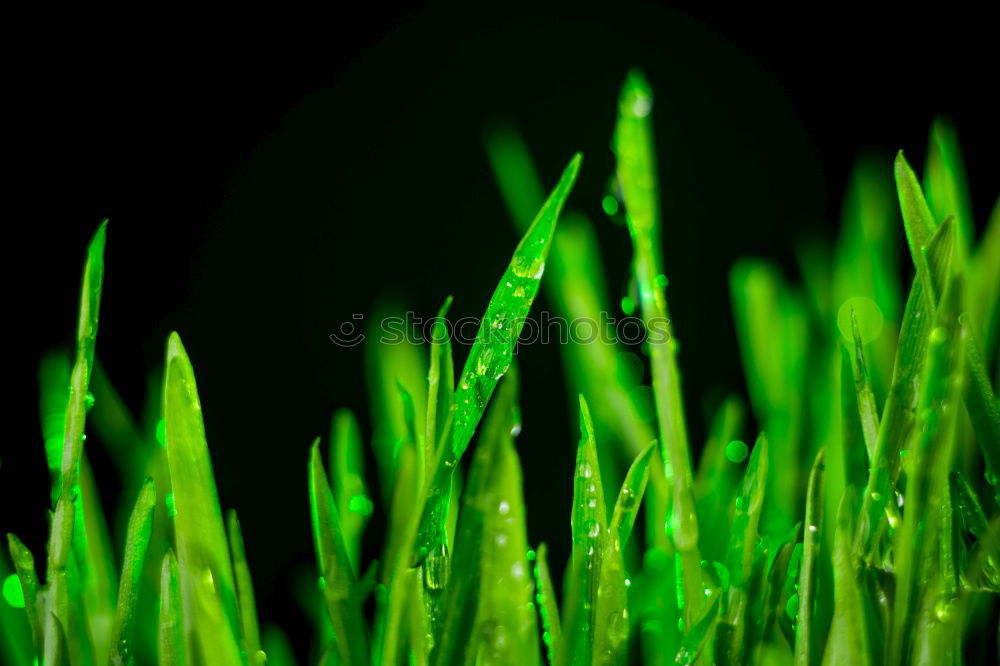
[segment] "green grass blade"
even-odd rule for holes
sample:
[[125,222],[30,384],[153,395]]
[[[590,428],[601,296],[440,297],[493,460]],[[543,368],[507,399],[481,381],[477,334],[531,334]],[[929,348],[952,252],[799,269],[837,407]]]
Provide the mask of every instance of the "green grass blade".
[[[33,618],[29,614],[22,584],[17,574],[9,563],[5,553],[0,549],[0,581],[3,587],[3,593],[0,597],[0,659],[12,664],[30,664],[35,658],[36,652],[34,640],[37,631],[31,623]],[[34,601],[30,613],[37,612]],[[37,615],[34,615],[34,620],[37,625]]]
[[314,541],[324,597],[333,627],[339,662],[348,665],[357,665],[367,662],[367,646],[359,606],[355,592],[355,576],[346,552],[337,511],[319,450],[319,438],[312,445],[309,469],[309,491]]
[[[918,179],[901,151],[897,154],[894,164],[894,171],[901,210],[912,261],[916,271],[917,279],[925,285],[932,285],[930,270],[923,250],[928,246],[937,227],[923,194]],[[932,312],[936,304],[938,293],[933,287],[922,292],[925,308]]]
[[75,499],[77,495],[80,460],[82,455],[90,376],[92,371],[104,267],[104,251],[106,239],[106,220],[99,227],[89,245],[83,273],[76,343],[76,355],[70,379],[69,399],[66,406],[62,452],[60,467],[60,490],[51,526],[48,553],[47,579],[50,586],[51,610],[43,620],[45,637],[45,660],[49,663],[57,663],[54,652],[61,643],[63,636],[62,629],[70,625],[69,590],[66,572],[70,564],[76,514]]
[[567,614],[564,623],[564,643],[560,650],[563,663],[574,663],[584,655],[598,654],[597,645],[601,638],[594,620],[598,611],[596,604],[603,560],[606,554],[607,516],[593,424],[586,400],[580,395],[580,421],[581,439],[577,450],[573,501],[571,517],[572,551],[564,610]]
[[261,649],[259,628],[253,584],[247,559],[240,524],[235,510],[230,510],[228,517],[228,531],[236,584],[241,630],[241,645],[250,666],[264,666],[267,658]]
[[700,520],[712,519],[717,527],[701,534],[700,543],[703,557],[720,561],[725,558],[729,529],[729,511],[738,489],[740,474],[748,452],[748,446],[739,438],[745,421],[745,408],[742,401],[736,396],[729,396],[718,408],[712,422],[708,438],[698,465],[695,481],[695,494]]
[[803,551],[798,590],[799,598],[799,608],[796,626],[794,663],[798,666],[806,666],[817,661],[817,657],[821,654],[821,646],[817,640],[813,619],[814,605],[816,601],[816,590],[822,521],[824,462],[824,452],[821,448],[810,471],[806,500],[805,528],[803,534]]
[[283,631],[278,627],[273,625],[269,625],[264,629],[263,638],[263,644],[266,655],[266,663],[270,666],[297,666],[297,661],[290,643]]
[[1000,497],[1000,482],[997,477],[1000,473],[1000,407],[994,394],[987,374],[984,360],[968,317],[964,312],[959,318],[962,339],[969,378],[969,387],[965,394],[965,403],[979,444],[986,462],[987,471],[986,477],[994,489],[995,496]]
[[629,539],[646,487],[649,476],[649,463],[656,446],[654,441],[634,460],[628,471],[616,501],[613,512],[608,535],[612,539],[617,538],[623,550]]
[[172,550],[168,550],[162,559],[160,578],[160,600],[158,620],[158,663],[162,666],[183,666],[188,663],[187,653],[184,638],[184,613],[182,606],[177,560]]
[[559,611],[551,574],[547,559],[547,546],[544,542],[539,545],[535,557],[533,570],[535,581],[536,599],[542,631],[542,636],[549,665],[555,664],[558,660],[557,652],[562,640],[562,631]]
[[657,175],[653,146],[651,112],[653,102],[652,91],[641,72],[633,70],[627,76],[620,95],[614,141],[617,177],[623,194],[626,215],[634,246],[633,270],[639,289],[642,316],[646,326],[660,443],[668,483],[672,486],[671,509],[668,528],[674,547],[683,554],[685,594],[689,600],[684,620],[690,627],[701,605],[700,556],[698,552],[698,524],[693,495],[693,477],[676,356],[677,345],[670,322],[665,293],[666,282],[660,257],[659,208],[657,197]]
[[[468,498],[465,508],[481,512],[483,519],[483,540],[480,544],[479,571],[454,571],[453,576],[473,575],[480,584],[479,602],[473,644],[478,643],[478,662],[483,663],[522,665],[537,664],[541,654],[536,612],[533,605],[535,593],[529,562],[521,469],[511,433],[514,424],[513,401],[497,401],[484,427],[473,463],[476,473],[485,475],[485,482],[481,490]],[[474,484],[470,470],[470,490],[479,487],[479,483]],[[516,380],[512,376],[508,381],[513,393]]]
[[39,585],[35,569],[34,558],[30,550],[14,535],[9,533],[7,537],[9,550],[14,568],[21,586],[25,610],[31,630],[37,654],[42,655],[44,646],[43,621],[44,604],[40,603],[39,594]]
[[[234,646],[238,628],[238,614],[233,575],[226,536],[214,480],[193,368],[179,336],[173,332],[168,339],[164,391],[164,411],[169,474],[175,509],[174,528],[181,596],[184,610],[185,635],[204,652],[225,661],[238,660],[238,655],[224,654],[212,647]],[[211,629],[222,631],[225,635],[211,634]]]
[[467,446],[497,383],[510,366],[515,345],[538,289],[560,212],[573,187],[583,158],[578,153],[570,161],[559,181],[514,252],[510,264],[491,298],[472,349],[464,366],[455,396],[456,409],[452,445],[453,458],[459,459]]
[[131,663],[135,658],[132,637],[144,563],[152,530],[154,509],[156,504],[156,491],[152,478],[147,478],[143,484],[128,523],[122,569],[117,602],[112,631],[110,663],[117,666]]
[[447,568],[447,548],[446,525],[451,492],[451,475],[465,450],[497,384],[510,367],[515,346],[537,291],[559,215],[579,172],[582,156],[578,153],[571,160],[559,181],[519,244],[487,307],[470,354],[464,366],[454,399],[455,406],[451,447],[445,447],[430,479],[417,544],[423,554],[446,558],[444,563],[431,565],[435,568]]
[[[891,498],[892,486],[899,474],[901,453],[904,449],[906,435],[914,424],[914,409],[921,384],[928,339],[935,318],[935,307],[928,308],[924,293],[931,291],[919,274],[913,280],[904,312],[893,372],[892,385],[884,407],[868,482],[863,497],[856,546],[864,559],[871,564],[874,557],[878,538],[882,531],[887,503]],[[951,251],[954,245],[954,225],[947,220],[934,233],[927,250],[928,268],[933,267],[931,278],[940,288],[951,271]]]
[[971,317],[984,350],[996,350],[998,333],[1000,329],[1000,197],[993,208],[981,241],[971,258],[970,265],[971,282],[970,287],[971,296],[969,304]]
[[826,666],[868,666],[881,662],[873,648],[865,608],[865,591],[859,583],[859,576],[852,553],[853,523],[857,508],[856,494],[849,492],[843,496],[838,512],[833,557],[834,595],[834,611],[822,664]]
[[935,580],[928,586],[926,574],[933,559],[931,545],[939,535],[936,526],[940,521],[932,519],[942,504],[941,495],[946,492],[955,436],[956,413],[961,396],[961,379],[964,365],[958,318],[961,306],[961,280],[957,278],[948,281],[929,341],[918,407],[918,429],[910,456],[905,501],[906,512],[901,526],[894,534],[894,562],[896,590],[888,655],[890,664],[906,663],[914,646],[914,628],[917,623],[917,614],[925,596],[933,593]]
[[427,407],[425,440],[427,465],[426,474],[428,479],[433,472],[432,465],[441,446],[447,445],[454,401],[455,380],[451,341],[446,320],[447,314],[453,299],[449,296],[438,312],[432,328],[428,377]]
[[340,518],[343,538],[348,557],[354,571],[360,571],[360,560],[361,536],[374,508],[364,477],[364,455],[360,429],[354,414],[349,410],[341,409],[334,414],[331,426],[331,446],[330,459],[331,478],[337,511]]

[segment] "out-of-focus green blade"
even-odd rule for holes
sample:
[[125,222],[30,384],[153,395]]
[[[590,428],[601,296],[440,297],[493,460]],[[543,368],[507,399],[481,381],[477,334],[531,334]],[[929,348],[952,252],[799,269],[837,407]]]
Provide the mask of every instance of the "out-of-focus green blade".
[[904,517],[901,527],[894,532],[894,568],[896,589],[888,654],[890,664],[902,664],[909,660],[915,645],[914,636],[920,610],[926,595],[941,591],[937,579],[928,580],[928,572],[933,570],[933,546],[939,536],[940,521],[935,519],[942,504],[942,494],[948,491],[948,476],[954,447],[956,416],[961,398],[961,382],[964,365],[958,316],[961,311],[961,279],[957,277],[947,281],[927,347],[924,375],[917,407],[918,427],[909,458]]
[[384,500],[390,501],[395,483],[395,476],[399,461],[401,442],[408,437],[410,428],[400,407],[400,384],[412,396],[414,403],[414,426],[420,434],[424,432],[425,396],[421,388],[426,382],[428,371],[424,348],[413,337],[413,331],[406,330],[405,324],[408,320],[403,306],[392,302],[382,302],[373,310],[364,350],[373,428],[372,447]]
[[[65,626],[72,627],[69,604],[71,593],[65,573],[71,562],[74,527],[76,523],[76,498],[78,494],[78,478],[83,446],[90,376],[92,371],[104,268],[104,253],[106,238],[106,219],[100,226],[89,244],[82,279],[75,359],[69,385],[70,389],[66,406],[60,470],[59,497],[56,503],[50,532],[47,573],[51,603],[50,610],[43,619],[45,639],[44,659],[48,663],[57,663],[55,652],[63,642]],[[76,635],[73,642],[77,643],[84,638]]]
[[147,478],[144,482],[131,514],[128,524],[118,597],[111,637],[111,649],[110,662],[117,666],[131,663],[135,658],[132,642],[133,628],[145,558],[152,530],[154,509],[156,504],[156,491],[152,478]]
[[743,638],[747,630],[748,614],[748,588],[751,577],[754,554],[768,474],[768,440],[762,432],[753,448],[744,475],[743,483],[735,504],[727,562],[727,567],[730,574],[730,586],[723,626],[717,632],[716,651],[715,656],[719,663],[737,664],[742,663],[745,649]]
[[324,596],[334,631],[334,637],[340,663],[354,666],[367,662],[367,644],[355,589],[355,577],[344,545],[339,518],[319,450],[319,438],[312,446],[309,468],[309,490],[314,540]]
[[765,508],[764,523],[768,532],[779,533],[791,527],[796,517],[792,507],[801,506],[801,490],[804,485],[804,470],[808,464],[801,440],[805,406],[807,342],[809,338],[806,315],[800,296],[785,284],[776,266],[760,260],[740,260],[730,272],[730,285],[739,344],[753,410],[768,435],[770,468],[783,470],[781,476],[771,475],[767,478],[769,502]]
[[[30,664],[37,654],[34,645],[35,629],[31,621],[37,622],[37,615],[29,616],[21,582],[16,573],[12,573],[12,567],[8,562],[6,554],[0,549],[0,582],[3,586],[3,593],[0,597],[0,660],[4,659],[11,664]],[[31,614],[36,611],[33,604]]]
[[[924,252],[937,228],[916,176],[901,151],[897,154],[894,164],[894,169],[900,205],[911,257],[919,281],[926,285],[932,285],[930,269]],[[935,290],[935,285],[922,291],[924,307],[933,312],[939,292]]]
[[177,561],[173,550],[168,550],[162,560],[160,579],[160,601],[158,623],[158,663],[162,666],[184,666],[189,661],[184,638],[184,620]]
[[729,532],[729,511],[738,489],[740,474],[749,449],[739,437],[745,420],[745,408],[742,401],[736,396],[729,396],[718,408],[712,422],[708,438],[699,462],[695,479],[695,494],[700,521],[711,520],[716,528],[700,533],[701,552],[704,557],[717,560],[724,560]]
[[361,535],[374,509],[364,478],[364,456],[360,429],[353,413],[349,410],[341,409],[334,414],[331,426],[331,440],[330,465],[335,502],[340,519],[345,548],[354,571],[358,571],[360,566]]
[[253,584],[247,559],[240,524],[235,510],[230,510],[228,517],[228,531],[238,598],[241,630],[241,645],[250,666],[264,666],[267,658],[261,648],[260,635]]
[[822,663],[826,666],[868,666],[882,661],[873,649],[864,604],[865,591],[862,586],[852,553],[852,542],[857,505],[855,493],[849,492],[843,496],[838,512],[833,557],[834,601],[834,611]]
[[931,130],[924,176],[924,188],[929,209],[938,221],[953,215],[957,223],[957,245],[960,255],[963,259],[968,256],[973,238],[974,227],[971,202],[964,164],[955,127],[947,118],[939,117],[934,120]]
[[297,666],[297,661],[290,643],[283,631],[278,627],[274,625],[269,625],[265,627],[263,634],[263,640],[264,650],[266,654],[266,663],[270,666]]
[[985,359],[988,364],[996,359],[998,329],[1000,331],[1000,198],[998,198],[993,208],[981,240],[970,260],[970,294],[969,305],[972,321],[976,327],[976,332],[986,352],[993,350],[993,356]]
[[559,610],[547,558],[547,545],[543,542],[538,548],[534,562],[534,571],[536,599],[542,631],[542,637],[549,665],[557,663],[557,657],[556,652],[561,644],[562,632]]
[[233,654],[225,653],[229,646],[235,646],[239,624],[234,579],[224,525],[218,500],[193,368],[179,336],[173,332],[168,339],[164,388],[164,413],[169,475],[175,510],[174,529],[181,596],[183,609],[185,639],[193,652],[195,644],[203,655],[234,663],[239,660],[238,650]]
[[821,644],[816,639],[816,632],[813,623],[813,613],[816,600],[817,569],[819,565],[820,533],[823,527],[822,522],[824,462],[824,452],[821,448],[811,469],[807,490],[802,562],[800,571],[798,592],[799,596],[799,607],[796,627],[794,661],[797,666],[806,666],[817,661],[821,651]]
[[994,489],[995,494],[1000,498],[1000,483],[997,478],[1000,473],[1000,407],[994,394],[987,374],[984,360],[968,317],[964,312],[959,318],[962,340],[969,379],[969,386],[965,393],[965,403],[976,434],[976,439],[979,444],[986,462],[987,472],[986,477]]

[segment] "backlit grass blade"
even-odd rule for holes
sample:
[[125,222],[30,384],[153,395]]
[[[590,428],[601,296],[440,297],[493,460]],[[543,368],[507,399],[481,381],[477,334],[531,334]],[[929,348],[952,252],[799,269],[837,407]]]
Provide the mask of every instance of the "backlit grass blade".
[[337,511],[340,518],[345,548],[354,571],[358,571],[360,566],[361,535],[374,509],[373,503],[368,492],[364,476],[364,455],[360,429],[354,414],[349,410],[341,409],[334,414],[331,425],[330,452],[330,462],[331,478]]
[[47,604],[40,603],[39,594],[39,584],[35,569],[34,558],[30,550],[13,534],[7,534],[8,546],[14,568],[21,587],[25,610],[31,630],[37,655],[43,654],[44,638],[43,630],[44,624],[43,614]]
[[693,477],[676,356],[677,345],[670,322],[665,293],[666,278],[662,271],[659,209],[651,117],[653,100],[652,91],[643,74],[633,69],[627,76],[619,98],[618,115],[613,143],[616,161],[616,172],[624,200],[626,216],[634,248],[632,269],[638,284],[642,317],[646,327],[659,436],[668,484],[672,485],[671,510],[668,528],[673,545],[682,555],[686,596],[690,601],[684,620],[691,625],[701,604],[700,559],[698,552],[698,524],[693,495]]
[[986,478],[994,488],[994,492],[1000,498],[1000,483],[997,478],[1000,473],[1000,407],[994,394],[986,371],[984,359],[967,315],[963,313],[959,318],[962,340],[969,379],[969,385],[965,395],[965,403],[976,434],[976,439],[979,444],[986,462],[987,471]]
[[[234,645],[239,626],[234,581],[227,540],[215,485],[193,368],[179,336],[173,332],[168,339],[164,388],[164,414],[169,474],[175,510],[174,530],[186,640],[199,647],[202,654],[226,661],[239,660],[238,655],[223,654],[227,646]],[[222,631],[225,635],[212,634],[212,630]]]
[[929,341],[918,407],[918,429],[910,455],[905,501],[906,510],[901,527],[894,534],[894,563],[896,590],[889,650],[889,664],[907,663],[914,645],[914,628],[924,595],[932,593],[936,585],[926,585],[927,573],[934,559],[931,546],[939,536],[936,526],[940,521],[927,518],[940,510],[942,493],[946,492],[955,435],[956,414],[961,396],[961,381],[963,370],[963,352],[958,321],[961,305],[961,280],[957,277],[948,281]]
[[141,584],[144,563],[152,530],[153,514],[156,503],[156,491],[152,478],[146,478],[135,504],[128,523],[122,569],[118,593],[118,597],[111,637],[111,651],[110,662],[116,666],[130,664],[135,658],[132,642],[133,626],[136,620],[136,610]]
[[[522,665],[537,664],[541,655],[536,612],[533,605],[535,594],[531,565],[527,558],[528,548],[520,463],[514,445],[512,430],[515,424],[513,408],[517,403],[497,401],[484,426],[473,463],[475,473],[485,476],[481,492],[469,496],[465,509],[482,512],[483,520],[483,538],[479,547],[479,572],[455,570],[453,576],[472,575],[477,579],[480,589],[476,623],[471,647],[477,648],[479,663]],[[469,489],[479,488],[479,482],[474,480],[470,469]],[[507,380],[514,392],[514,377]]]
[[[935,307],[929,307],[923,293],[931,290],[919,274],[913,280],[903,317],[893,372],[892,384],[884,406],[869,477],[863,497],[856,543],[866,561],[871,562],[883,524],[885,509],[900,468],[900,452],[905,444],[904,439],[914,423],[913,405],[917,403],[928,339],[935,315]],[[934,233],[927,248],[926,257],[932,280],[940,286],[945,282],[952,269],[951,259],[954,242],[954,225],[947,220]]]
[[984,350],[994,350],[992,359],[987,357],[987,363],[996,359],[997,340],[1000,327],[1000,197],[994,205],[981,240],[970,260],[970,273],[971,277],[969,306],[971,317]]
[[573,187],[583,158],[578,153],[571,160],[554,189],[515,250],[509,266],[491,298],[472,349],[462,371],[455,397],[456,410],[452,446],[453,458],[460,458],[468,444],[498,381],[510,366],[515,345],[538,289],[559,215]]
[[69,592],[66,572],[70,564],[76,510],[75,503],[80,462],[82,454],[90,375],[92,371],[104,268],[104,253],[106,238],[106,220],[99,227],[88,247],[82,282],[74,364],[70,379],[70,390],[65,414],[62,453],[60,467],[60,491],[51,525],[48,552],[47,580],[51,602],[50,610],[43,619],[45,638],[44,658],[47,663],[56,663],[55,651],[63,638],[62,629],[70,625]]
[[309,488],[313,531],[317,560],[321,577],[321,585],[334,632],[339,662],[351,666],[367,662],[367,645],[358,601],[355,594],[355,577],[344,544],[338,515],[319,450],[319,439],[312,445],[309,469]]
[[263,643],[266,654],[266,663],[270,666],[297,666],[297,662],[290,643],[283,631],[278,626],[270,625],[264,629],[263,638]]
[[562,642],[562,631],[559,610],[547,558],[548,549],[546,544],[542,542],[539,546],[535,555],[533,571],[535,580],[536,602],[541,623],[542,636],[549,665],[556,664],[558,660],[556,653]]
[[228,531],[236,585],[241,629],[241,646],[250,666],[264,666],[266,659],[264,654],[261,650],[260,637],[253,583],[246,557],[245,548],[239,521],[235,510],[230,510],[228,517]]
[[[578,394],[587,395],[598,434],[607,429],[611,446],[623,445],[623,460],[634,459],[655,437],[655,433],[641,414],[634,391],[638,387],[622,379],[621,369],[623,353],[617,350],[614,331],[607,327],[600,338],[588,344],[561,345],[560,350],[565,357],[564,365],[569,376],[569,396],[575,407]],[[562,214],[546,267],[545,289],[558,314],[568,321],[590,321],[599,327],[603,314],[611,311],[599,242],[593,224],[582,214],[569,210]],[[487,153],[500,189],[517,229],[523,233],[532,222],[532,217],[544,201],[542,185],[523,139],[512,127],[495,124],[486,137]],[[662,472],[650,478],[651,506],[662,512],[666,509],[666,491]],[[656,520],[649,538],[659,544],[665,537],[664,520]]]
[[158,620],[158,663],[162,666],[184,666],[188,663],[187,652],[184,637],[184,620],[177,561],[173,551],[169,549],[162,559],[160,578],[160,600]]
[[823,658],[823,666],[869,666],[880,663],[879,653],[873,650],[865,607],[865,591],[861,585],[852,550],[855,513],[857,509],[856,493],[847,492],[843,497],[838,512],[833,556],[834,610],[829,634]]
[[[937,227],[915,174],[900,150],[895,159],[894,170],[901,211],[912,261],[916,271],[917,279],[925,285],[932,285],[930,270],[924,251],[928,246]],[[932,286],[922,291],[925,309],[933,312],[939,292]]]
[[488,305],[471,351],[462,371],[456,390],[452,440],[439,457],[441,461],[430,478],[417,546],[427,554],[447,553],[446,532],[447,509],[450,500],[451,474],[464,452],[498,382],[510,367],[515,346],[538,289],[559,215],[576,179],[583,157],[577,153],[569,163],[559,181],[519,244]]
[[816,661],[821,653],[821,646],[816,639],[813,618],[814,605],[816,601],[816,590],[822,522],[824,468],[824,451],[820,450],[811,469],[806,496],[805,523],[803,534],[803,553],[798,586],[799,604],[796,626],[794,662],[798,666],[807,666]]
[[[602,567],[608,551],[605,547],[608,532],[606,507],[592,419],[585,399],[580,395],[580,423],[581,437],[577,452],[574,479],[574,493],[571,517],[572,550],[571,561],[567,574],[569,578],[565,603],[564,642],[560,649],[561,664],[575,663],[590,654],[600,654],[597,644],[607,642],[596,622],[599,610],[597,606],[599,587],[602,581]],[[624,575],[620,590],[616,589],[607,591],[616,596],[624,593]]]

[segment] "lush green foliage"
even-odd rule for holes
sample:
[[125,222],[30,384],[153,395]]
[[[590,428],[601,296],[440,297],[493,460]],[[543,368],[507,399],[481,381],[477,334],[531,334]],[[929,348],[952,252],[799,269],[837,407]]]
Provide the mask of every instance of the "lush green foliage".
[[[674,334],[669,323],[652,126],[653,92],[640,73],[632,72],[623,87],[612,145],[617,165],[603,208],[627,225],[634,246],[633,295],[622,300],[626,315],[635,309],[650,332],[643,360],[611,339],[562,347],[580,427],[571,504],[571,555],[558,593],[544,544],[528,544],[526,507],[516,442],[521,426],[514,348],[543,277],[560,316],[597,322],[610,307],[592,222],[565,207],[582,161],[575,155],[546,201],[524,144],[510,128],[493,128],[486,147],[515,224],[524,235],[486,308],[477,339],[458,377],[444,323],[451,299],[443,305],[427,346],[368,344],[373,423],[372,451],[388,516],[381,560],[362,563],[360,540],[375,503],[369,493],[361,429],[350,411],[334,414],[327,461],[318,438],[306,460],[318,586],[302,595],[316,625],[311,659],[321,664],[588,664],[645,663],[943,664],[977,660],[983,641],[995,642],[1000,572],[1000,406],[994,393],[1000,313],[1000,203],[978,243],[956,132],[944,121],[933,126],[923,185],[900,152],[895,161],[896,213],[887,164],[859,162],[846,200],[840,238],[834,248],[802,248],[803,287],[792,285],[767,260],[743,259],[730,275],[734,313],[753,414],[764,430],[748,448],[745,406],[737,395],[720,404],[697,465],[692,462]],[[160,401],[146,427],[137,425],[95,360],[106,226],[102,224],[87,252],[73,364],[57,354],[43,360],[40,377],[43,430],[52,481],[52,521],[45,566],[12,534],[8,559],[0,556],[2,652],[9,664],[293,664],[292,652],[280,629],[258,626],[251,572],[236,513],[222,519],[192,364],[176,333],[167,342]],[[84,446],[85,427],[97,430],[121,468],[124,493],[138,498],[120,522],[126,538],[119,572]],[[895,258],[903,230],[915,275],[903,301]],[[461,460],[475,437],[466,471]]]

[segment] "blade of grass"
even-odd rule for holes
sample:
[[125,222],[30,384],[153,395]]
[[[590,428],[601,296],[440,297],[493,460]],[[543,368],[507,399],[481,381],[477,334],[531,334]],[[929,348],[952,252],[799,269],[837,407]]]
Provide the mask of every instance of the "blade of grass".
[[241,645],[250,666],[264,666],[267,657],[261,649],[259,628],[253,584],[246,556],[244,543],[239,521],[235,510],[230,510],[228,517],[228,531],[235,578],[241,628]]
[[183,666],[189,662],[184,639],[184,621],[177,561],[173,551],[169,549],[162,559],[160,579],[160,602],[158,620],[158,663],[162,666]]
[[633,271],[639,288],[642,317],[648,332],[647,342],[649,350],[661,450],[665,465],[665,474],[672,493],[668,531],[674,546],[683,556],[685,595],[690,600],[683,620],[688,626],[692,625],[701,605],[700,556],[698,552],[698,524],[693,495],[693,478],[676,357],[676,343],[670,322],[665,295],[666,280],[661,268],[659,205],[657,199],[657,174],[653,149],[651,111],[653,102],[652,91],[643,74],[634,69],[627,76],[620,95],[614,141],[617,177],[622,189],[627,219],[634,246]]
[[43,622],[43,614],[46,604],[39,597],[39,585],[35,569],[34,558],[30,550],[13,534],[8,533],[8,546],[14,568],[21,586],[24,602],[24,606],[33,638],[36,654],[43,654],[44,645]]
[[70,379],[69,399],[66,406],[62,452],[60,467],[60,489],[50,532],[48,554],[47,579],[50,587],[51,611],[44,618],[44,659],[46,663],[58,663],[56,650],[65,636],[62,631],[70,619],[68,582],[66,577],[71,558],[75,518],[75,502],[78,492],[78,476],[83,447],[88,392],[96,339],[103,275],[107,220],[99,226],[88,247],[82,282],[74,364]]
[[803,534],[803,553],[798,585],[799,602],[794,651],[794,661],[797,666],[806,666],[817,661],[823,647],[814,638],[813,614],[816,594],[817,573],[820,545],[820,532],[823,526],[822,519],[824,471],[824,451],[820,449],[810,472],[806,498],[805,527]]
[[628,471],[615,504],[609,529],[610,539],[617,539],[623,550],[628,541],[646,488],[649,475],[649,463],[656,446],[654,441],[634,460]]
[[971,203],[963,160],[955,126],[945,118],[938,116],[934,121],[931,129],[925,167],[924,184],[928,206],[937,219],[944,219],[949,216],[954,216],[957,223],[957,249],[962,260],[968,256],[972,241],[974,228]]
[[[198,645],[202,653],[227,662],[239,660],[239,654],[224,654],[219,651],[234,645],[239,626],[233,574],[228,546],[216,489],[193,368],[179,336],[173,332],[168,339],[164,385],[164,414],[169,474],[175,509],[174,530],[186,640],[191,646]],[[212,630],[218,630],[225,635],[215,635]]]
[[152,530],[154,508],[156,504],[156,491],[152,478],[147,478],[144,482],[131,514],[128,525],[118,597],[111,636],[111,651],[110,662],[116,666],[132,663],[135,658],[132,642],[133,628],[145,558]]
[[430,556],[445,558],[445,562],[430,564],[435,569],[448,569],[446,523],[451,491],[451,476],[467,446],[497,384],[510,367],[515,346],[532,303],[537,293],[545,262],[559,215],[579,172],[582,156],[578,153],[571,160],[554,189],[517,247],[510,263],[491,298],[470,354],[464,366],[454,399],[455,407],[451,445],[444,450],[429,482],[417,544],[420,551]]
[[913,635],[916,614],[928,587],[924,582],[932,557],[929,553],[937,535],[936,521],[927,518],[935,515],[940,503],[940,495],[946,488],[954,441],[957,405],[961,397],[962,349],[959,339],[958,315],[961,307],[961,281],[957,278],[947,281],[941,306],[935,320],[935,328],[930,336],[918,410],[920,426],[912,449],[905,501],[906,511],[901,527],[894,534],[894,558],[896,589],[888,663],[901,664],[907,661],[914,644]]
[[547,559],[547,546],[544,542],[539,545],[535,558],[533,570],[534,574],[536,595],[535,599],[543,632],[542,636],[549,665],[557,663],[558,659],[557,652],[562,640],[562,632],[559,611],[551,574]]
[[838,512],[833,557],[834,589],[834,611],[823,660],[824,666],[867,666],[880,662],[878,655],[873,649],[864,606],[865,591],[859,583],[859,576],[852,553],[851,542],[854,529],[853,523],[857,508],[856,493],[849,492],[843,496]]
[[312,446],[309,468],[309,486],[311,513],[315,547],[326,605],[333,626],[339,662],[350,666],[367,663],[367,645],[358,601],[355,592],[355,576],[348,558],[342,535],[339,518],[322,461],[318,437]]
[[431,467],[436,458],[439,447],[447,445],[449,432],[447,427],[451,422],[451,416],[454,405],[454,368],[451,343],[446,317],[453,298],[449,296],[438,312],[432,328],[429,369],[427,381],[428,389],[425,442],[427,467],[425,477],[430,478],[434,471]]
[[334,414],[331,427],[331,455],[330,465],[335,502],[341,525],[344,542],[348,557],[354,571],[358,571],[360,566],[361,536],[374,508],[367,489],[364,477],[364,457],[360,429],[353,413],[349,410],[341,409]]

